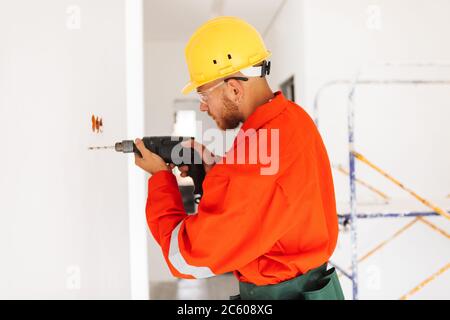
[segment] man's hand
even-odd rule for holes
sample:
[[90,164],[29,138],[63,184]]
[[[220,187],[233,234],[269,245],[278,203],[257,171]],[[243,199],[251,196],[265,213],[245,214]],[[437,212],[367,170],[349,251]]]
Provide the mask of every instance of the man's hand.
[[145,171],[153,175],[157,172],[164,170],[169,171],[170,169],[161,157],[147,149],[141,139],[136,139],[135,144],[137,148],[142,154],[142,159],[139,155],[135,154],[135,164],[141,168]]
[[[212,169],[215,164],[221,158],[216,156],[203,145],[199,143],[194,140],[191,140],[187,141],[183,141],[182,144],[185,147],[189,147],[193,148],[201,155],[206,174],[207,173]],[[187,177],[188,175],[188,167],[187,165],[183,165],[178,167],[181,173],[180,174],[181,177]],[[174,164],[169,164],[172,169],[176,166]]]

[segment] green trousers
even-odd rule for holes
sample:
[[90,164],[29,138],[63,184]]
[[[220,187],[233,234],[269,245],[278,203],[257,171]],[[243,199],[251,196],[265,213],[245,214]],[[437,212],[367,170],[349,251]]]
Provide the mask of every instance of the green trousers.
[[241,282],[239,283],[240,295],[230,297],[231,300],[345,300],[335,268],[327,269],[327,262],[325,264],[302,275],[287,281],[272,285],[257,286],[253,284]]

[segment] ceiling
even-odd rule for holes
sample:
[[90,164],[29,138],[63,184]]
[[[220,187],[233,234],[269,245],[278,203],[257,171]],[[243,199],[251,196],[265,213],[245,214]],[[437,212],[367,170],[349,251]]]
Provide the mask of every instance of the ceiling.
[[285,2],[285,0],[164,0],[144,0],[145,41],[187,41],[192,33],[202,24],[209,19],[221,15],[228,15],[241,17],[254,26],[260,33],[264,35],[274,17]]

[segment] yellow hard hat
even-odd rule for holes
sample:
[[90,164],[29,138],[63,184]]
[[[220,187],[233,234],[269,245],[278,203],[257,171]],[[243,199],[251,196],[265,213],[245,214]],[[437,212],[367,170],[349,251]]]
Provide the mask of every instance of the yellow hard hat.
[[264,76],[269,73],[270,65],[265,63],[256,70],[252,70],[252,67],[259,64],[267,59],[272,54],[266,48],[261,36],[255,28],[243,20],[235,17],[223,16],[208,21],[195,31],[191,37],[185,49],[186,60],[190,76],[190,81],[181,91],[186,94],[198,87],[209,82],[222,78],[240,71],[249,76]]

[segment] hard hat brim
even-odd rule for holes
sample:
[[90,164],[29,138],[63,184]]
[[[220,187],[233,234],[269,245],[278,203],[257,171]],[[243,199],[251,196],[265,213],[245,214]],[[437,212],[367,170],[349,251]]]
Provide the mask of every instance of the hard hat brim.
[[193,82],[189,82],[182,90],[183,95],[184,94],[188,94],[189,93],[197,87],[196,84],[192,83]]

